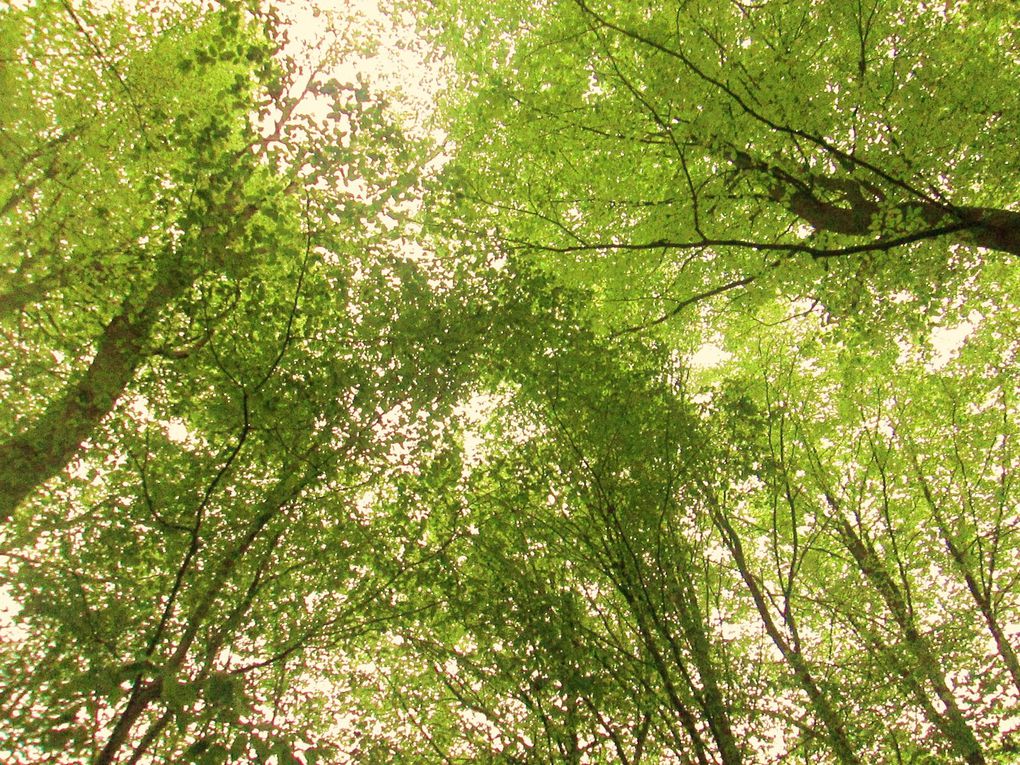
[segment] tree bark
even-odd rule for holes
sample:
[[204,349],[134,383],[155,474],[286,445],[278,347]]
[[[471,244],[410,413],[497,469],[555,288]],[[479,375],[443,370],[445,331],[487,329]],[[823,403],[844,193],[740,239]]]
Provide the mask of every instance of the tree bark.
[[978,580],[968,561],[965,551],[956,543],[928,482],[920,470],[920,466],[914,457],[913,465],[926,502],[931,510],[943,542],[957,569],[963,577],[971,596],[983,617],[996,645],[998,653],[1006,666],[1016,689],[1020,693],[1020,662],[996,615],[992,595],[992,582],[986,586]]
[[111,765],[115,760],[117,754],[126,741],[134,725],[148,707],[150,703],[159,698],[162,691],[162,678],[156,678],[150,682],[146,683],[139,681],[132,690],[127,704],[117,721],[109,739],[95,760],[95,765]]
[[[963,224],[964,228],[949,237],[953,244],[982,247],[989,250],[1020,256],[1020,213],[1000,209],[981,207],[965,207],[946,209],[935,205],[917,202],[906,202],[893,207],[903,221],[921,220],[927,228],[935,229],[954,224]],[[820,200],[807,190],[799,190],[788,197],[787,204],[789,210],[817,230],[863,237],[880,237],[883,233],[882,223],[884,211],[880,204],[862,197],[854,198],[848,207]]]
[[[721,756],[723,763],[737,765],[743,761],[743,756],[730,722],[729,706],[725,700],[717,677],[718,671],[712,659],[712,648],[703,617],[692,582],[681,574],[684,581],[677,598],[682,628],[702,685],[699,701]],[[680,662],[681,658],[672,634],[665,634],[673,649],[675,660]]]
[[157,282],[138,304],[136,296],[130,296],[122,303],[120,311],[104,329],[99,339],[96,353],[88,367],[59,399],[53,401],[25,430],[0,445],[0,521],[8,521],[17,506],[39,486],[66,466],[100,422],[114,407],[145,357],[148,338],[160,312],[190,285],[192,276],[176,263],[157,275]]
[[860,765],[860,761],[851,744],[843,721],[815,679],[808,663],[801,652],[785,637],[773,618],[765,595],[749,566],[739,537],[712,495],[709,487],[703,488],[714,524],[721,533],[725,545],[732,556],[740,576],[749,592],[767,633],[790,667],[796,680],[808,697],[812,709],[825,729],[829,745],[839,762],[845,765]]
[[[735,150],[733,164],[740,171],[764,174],[768,196],[815,230],[857,237],[887,238],[889,234],[902,235],[916,231],[900,227],[917,220],[924,227],[915,232],[924,234],[925,229],[939,230],[938,236],[948,236],[942,229],[948,226],[960,226],[959,230],[950,235],[952,243],[967,246],[977,246],[990,250],[1020,256],[1020,212],[997,208],[940,204],[933,200],[919,199],[894,203],[887,201],[881,189],[869,183],[849,177],[831,177],[814,173],[794,175],[758,159],[743,151]],[[893,216],[898,220],[894,231],[888,222]]]
[[0,523],[8,521],[16,508],[39,486],[64,469],[106,415],[111,412],[146,356],[151,331],[161,312],[191,286],[202,272],[229,257],[243,257],[230,251],[228,245],[259,208],[254,204],[238,205],[237,195],[243,179],[237,179],[228,195],[226,202],[208,213],[208,221],[181,251],[164,253],[165,261],[155,274],[153,285],[142,298],[133,292],[122,303],[119,312],[104,329],[98,340],[96,353],[87,369],[24,430],[0,445]]

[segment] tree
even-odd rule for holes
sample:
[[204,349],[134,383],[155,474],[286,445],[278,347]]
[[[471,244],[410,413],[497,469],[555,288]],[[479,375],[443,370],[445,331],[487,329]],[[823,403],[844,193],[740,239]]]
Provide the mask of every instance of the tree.
[[[281,57],[276,18],[254,7],[228,3],[207,9],[183,5],[156,16],[62,4],[7,11],[0,18],[11,44],[13,76],[25,73],[41,51],[37,96],[15,88],[23,110],[10,110],[4,157],[17,169],[4,229],[11,285],[7,390],[22,417],[2,448],[5,502],[11,514],[3,536],[4,588],[20,606],[21,635],[4,641],[2,654],[3,756],[10,761],[196,761],[312,757],[330,747],[302,684],[319,656],[392,617],[380,606],[415,565],[414,554],[388,560],[380,549],[392,518],[366,510],[367,494],[428,440],[453,403],[487,320],[483,301],[466,313],[460,290],[439,294],[428,288],[428,275],[371,229],[403,188],[398,180],[415,160],[413,149],[365,83],[342,84],[321,73],[331,58],[353,50],[341,37],[316,66]],[[113,106],[101,115],[89,106],[105,99]],[[59,132],[74,124],[81,135]]]
[[[258,188],[256,157],[244,147],[253,138],[243,110],[254,97],[255,66],[269,57],[268,43],[242,28],[240,9],[220,14],[198,30],[193,12],[162,20],[168,26],[149,49],[110,58],[133,38],[161,33],[152,20],[133,30],[123,15],[94,15],[69,5],[53,4],[37,11],[8,11],[3,18],[6,34],[14,38],[5,70],[15,100],[4,135],[5,176],[16,181],[4,201],[7,272],[10,283],[4,302],[12,373],[7,379],[7,396],[21,416],[5,424],[10,437],[2,444],[4,519],[37,486],[63,468],[123,394],[143,359],[155,350],[152,336],[158,318],[188,292],[200,275],[221,270],[243,257],[239,245],[250,220],[264,204],[264,191]],[[214,48],[228,36],[239,43],[221,58]],[[162,83],[177,81],[182,87],[168,92]],[[164,353],[183,353],[185,349],[166,347]],[[94,314],[73,308],[92,305]],[[41,61],[40,73],[28,74]]]
[[863,2],[621,4],[580,1],[553,5],[441,3],[442,43],[460,65],[468,96],[455,99],[448,128],[459,149],[458,184],[510,241],[536,254],[556,274],[596,289],[598,319],[617,332],[664,324],[691,305],[725,295],[744,300],[747,293],[818,299],[834,316],[879,312],[878,295],[902,294],[914,317],[959,288],[984,263],[1020,252],[1020,219],[1015,211],[1015,159],[1009,147],[1020,117],[1012,90],[1018,41],[1005,7],[997,4],[927,5]]
[[[371,81],[339,75],[377,45],[343,14],[317,9],[325,36],[295,49],[282,16],[259,3],[161,4],[154,12],[60,2],[0,11],[0,75],[12,96],[0,123],[2,278],[4,440],[0,445],[0,595],[13,603],[0,625],[0,759],[18,763],[300,762],[721,763],[1009,762],[1016,752],[1020,707],[1015,490],[1017,296],[1014,195],[1014,31],[999,7],[813,2],[652,5],[574,1],[556,4],[434,3],[453,78],[439,105],[446,147],[403,125]],[[917,115],[922,95],[939,124]]]
[[[742,667],[756,655],[758,672],[731,689],[726,716],[762,726],[782,754],[853,762],[935,756],[976,763],[1000,756],[1013,745],[995,739],[1003,695],[1011,695],[1012,647],[986,594],[1012,533],[997,519],[1009,472],[998,450],[1010,441],[1014,411],[998,370],[1005,356],[971,336],[964,347],[978,365],[947,377],[932,373],[931,343],[955,324],[1012,339],[1003,323],[1014,309],[1015,193],[997,194],[1013,183],[1002,126],[1018,123],[1002,72],[1015,71],[1013,32],[993,5],[916,13],[894,4],[608,5],[580,1],[549,6],[438,4],[439,38],[461,68],[445,124],[458,151],[448,170],[460,221],[495,232],[508,248],[538,263],[558,282],[591,291],[583,314],[609,335],[652,334],[676,355],[692,351],[712,332],[740,361],[714,375],[693,374],[686,402],[702,401],[700,421],[687,419],[689,444],[704,458],[672,461],[678,476],[661,502],[685,505],[704,530],[693,550],[665,545],[662,533],[636,542],[639,581],[658,581],[703,555],[723,617],[705,630],[711,667]],[[633,396],[616,378],[577,395],[592,405],[616,386],[630,422],[673,422],[668,394]],[[960,411],[987,412],[1001,416],[977,458],[962,433],[938,429],[940,420],[964,429]],[[562,533],[568,551],[612,530],[614,517],[607,513]],[[696,719],[689,743],[714,727],[706,705],[692,713],[681,705],[653,705],[664,720]],[[986,646],[995,645],[994,702],[982,705],[976,677],[990,666]],[[567,480],[571,514],[579,513],[591,474]],[[577,447],[577,410],[553,439],[564,452]],[[923,390],[940,389],[953,408],[919,411]],[[653,462],[656,440],[645,432],[636,465]],[[980,395],[964,380],[983,374],[995,381]],[[904,432],[914,427],[939,434],[921,446]],[[626,460],[625,439],[595,453]],[[972,521],[945,519],[949,506],[970,508]],[[636,652],[654,667],[656,641],[646,641]],[[936,443],[954,443],[957,456],[944,463]],[[717,736],[704,756],[729,759]],[[519,457],[518,471],[551,459]],[[949,625],[983,623],[982,634]],[[945,487],[941,503],[930,494],[933,483]],[[652,619],[656,601],[645,600],[642,613]],[[621,347],[620,368],[635,368]],[[997,605],[1009,612],[1006,584]],[[630,519],[624,538],[641,527]],[[743,752],[761,758],[764,745]]]
[[[204,345],[231,313],[230,284],[293,256],[293,217],[304,216],[306,229],[318,229],[344,215],[352,222],[379,206],[343,194],[349,166],[370,185],[392,189],[402,170],[384,165],[401,148],[394,132],[380,123],[382,105],[359,84],[341,83],[322,75],[355,42],[339,37],[314,60],[282,59],[279,18],[242,3],[226,3],[207,15],[187,3],[168,6],[160,16],[96,11],[58,3],[2,16],[12,55],[5,65],[13,99],[4,136],[5,175],[13,181],[4,202],[6,268],[3,322],[9,338],[5,398],[12,403],[0,452],[0,516],[6,518],[36,488],[63,469],[119,401],[147,360],[179,360]],[[361,131],[377,130],[389,149],[361,146]]]

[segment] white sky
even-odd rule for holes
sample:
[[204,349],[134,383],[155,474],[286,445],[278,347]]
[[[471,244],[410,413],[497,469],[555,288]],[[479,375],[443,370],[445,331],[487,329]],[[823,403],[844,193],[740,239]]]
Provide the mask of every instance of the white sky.
[[353,82],[358,74],[363,75],[392,98],[397,110],[412,123],[408,128],[419,127],[430,112],[441,80],[438,67],[429,60],[427,45],[415,34],[413,14],[406,13],[395,17],[383,12],[379,0],[320,0],[314,3],[303,0],[282,0],[278,5],[284,18],[288,20],[292,47],[296,50],[304,46],[316,46],[332,37],[331,30],[343,30],[349,22],[358,30],[371,36],[377,45],[376,54],[368,58],[353,56],[324,76],[333,76],[341,82]]

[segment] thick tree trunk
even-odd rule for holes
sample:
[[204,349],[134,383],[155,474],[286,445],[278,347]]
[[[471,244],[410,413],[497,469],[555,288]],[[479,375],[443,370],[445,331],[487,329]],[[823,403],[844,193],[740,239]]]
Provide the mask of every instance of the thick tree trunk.
[[245,179],[238,177],[224,203],[208,213],[206,223],[182,251],[164,253],[165,262],[156,272],[153,285],[143,297],[133,293],[125,299],[118,314],[102,331],[93,361],[60,398],[55,400],[21,432],[0,445],[0,522],[8,521],[19,504],[43,483],[61,471],[70,461],[106,415],[111,412],[145,357],[150,334],[161,312],[181,295],[207,267],[214,267],[226,257],[239,257],[227,247],[259,208],[253,203],[240,208],[236,197]]
[[972,220],[977,226],[964,234],[969,234],[970,243],[992,250],[1004,252],[1015,255],[1020,255],[1020,212],[1000,209],[973,207],[968,207],[961,210],[966,220]]
[[[961,224],[961,229],[949,235],[949,241],[954,244],[982,247],[991,250],[1020,256],[1020,213],[1007,210],[978,207],[955,208],[949,211],[934,205],[910,202],[897,205],[895,209],[904,221],[921,221],[925,227],[934,229]],[[883,233],[882,218],[884,211],[878,203],[857,196],[847,207],[829,202],[822,201],[808,191],[800,190],[788,197],[787,203],[789,210],[817,230],[854,236],[880,238]],[[897,230],[897,234],[910,233]]]
[[54,400],[25,430],[0,445],[0,521],[7,521],[18,505],[39,486],[64,468],[101,421],[113,408],[144,358],[149,335],[160,312],[189,286],[191,279],[180,267],[172,266],[157,275],[157,282],[141,301],[131,295],[125,300],[118,315],[105,327],[99,339],[96,353],[88,367],[59,399]]
[[159,698],[162,691],[162,681],[159,677],[150,682],[146,683],[140,681],[136,683],[130,694],[129,699],[114,728],[109,739],[95,760],[95,765],[111,765],[115,760],[119,751],[127,740],[134,725],[154,700]]
[[[882,191],[869,183],[847,177],[830,177],[820,174],[792,175],[737,149],[733,163],[738,170],[765,175],[768,196],[816,230],[878,240],[885,239],[888,235],[923,234],[928,228],[935,232],[950,227],[960,227],[951,233],[933,233],[933,238],[947,236],[951,243],[978,247],[1020,256],[1020,212],[1004,209],[975,206],[940,205],[932,201],[913,200],[894,203],[886,199]],[[893,231],[888,221],[892,212],[898,220]]]

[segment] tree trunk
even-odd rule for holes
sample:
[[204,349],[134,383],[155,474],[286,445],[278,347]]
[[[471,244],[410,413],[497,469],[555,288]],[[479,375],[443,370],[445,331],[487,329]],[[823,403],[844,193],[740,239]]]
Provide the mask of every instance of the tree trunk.
[[0,521],[8,521],[16,507],[39,486],[66,466],[105,416],[112,410],[144,358],[149,335],[162,309],[179,296],[191,284],[191,276],[176,264],[157,273],[157,281],[139,305],[135,296],[126,297],[119,313],[104,329],[98,341],[98,348],[88,368],[22,432],[0,445]]
[[95,765],[110,765],[114,762],[119,751],[126,741],[133,727],[152,701],[159,698],[162,690],[162,678],[157,678],[150,682],[145,683],[138,681],[132,690],[125,708],[121,714],[106,744],[100,752],[95,761]]
[[784,658],[801,688],[807,695],[813,711],[825,729],[830,748],[842,765],[860,765],[860,761],[851,744],[844,724],[838,712],[832,705],[814,677],[808,663],[801,652],[785,637],[773,618],[766,596],[748,565],[739,536],[717,503],[709,487],[703,487],[703,492],[710,509],[710,515],[716,528],[720,531],[725,545],[733,558],[739,574],[746,586],[767,633]]
[[[1020,256],[1020,212],[995,208],[942,204],[922,199],[897,203],[887,202],[882,191],[869,183],[847,177],[832,177],[811,173],[795,176],[737,149],[733,161],[737,170],[764,174],[768,196],[816,230],[850,236],[884,239],[890,234],[900,235],[914,233],[923,234],[927,228],[933,230],[932,238],[946,236],[955,244],[978,247]],[[898,219],[895,230],[886,222],[893,212]],[[957,230],[950,233],[935,231],[958,226]],[[818,196],[821,190],[829,199]],[[924,226],[918,229],[914,221]]]
[[224,203],[208,212],[207,222],[181,251],[163,253],[165,261],[156,272],[153,285],[143,299],[132,292],[123,302],[119,313],[104,329],[98,340],[98,348],[90,365],[59,399],[55,400],[24,430],[0,445],[0,523],[9,520],[17,506],[39,486],[65,468],[104,417],[111,412],[145,357],[150,334],[161,312],[181,295],[207,267],[219,265],[228,257],[244,257],[229,250],[228,245],[259,208],[254,204],[239,206],[237,196],[244,178],[237,178]]
[[[977,246],[1014,255],[1020,255],[1020,213],[1001,209],[978,207],[944,208],[931,204],[909,202],[896,205],[893,209],[906,221],[922,221],[925,226],[934,230],[959,224],[961,229],[947,236],[950,243],[967,246]],[[848,207],[820,200],[807,190],[798,190],[788,198],[788,209],[816,230],[855,236],[876,238],[883,237],[883,207],[876,202],[857,196]],[[911,231],[896,231],[898,235]]]
[[1020,662],[996,615],[992,597],[992,581],[986,587],[975,575],[967,559],[965,552],[954,540],[944,516],[935,499],[934,495],[915,458],[913,463],[916,476],[921,486],[926,502],[931,510],[943,542],[959,572],[963,576],[969,592],[985,621],[987,627],[995,642],[999,656],[1003,660],[1012,679],[1015,688],[1020,692]]
[[926,639],[917,629],[903,594],[889,575],[875,553],[855,531],[848,521],[841,516],[838,504],[833,497],[827,496],[828,503],[838,515],[836,525],[837,531],[864,577],[878,592],[899,628],[908,649],[915,659],[918,671],[926,678],[945,708],[945,713],[933,721],[947,737],[955,750],[970,765],[984,765],[985,761],[981,747],[958,705],[955,697],[947,684],[939,664]]
[[[712,659],[712,648],[694,588],[690,580],[682,576],[684,580],[681,591],[678,595],[682,628],[702,685],[699,701],[724,764],[738,765],[744,761],[730,722],[729,707],[725,700],[717,677],[718,671]],[[675,661],[681,658],[671,635],[666,635],[674,649]]]

